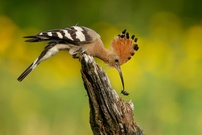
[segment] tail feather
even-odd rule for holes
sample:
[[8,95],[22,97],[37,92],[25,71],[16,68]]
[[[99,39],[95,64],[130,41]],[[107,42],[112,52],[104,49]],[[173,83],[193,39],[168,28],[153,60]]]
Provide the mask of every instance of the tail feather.
[[[54,55],[60,51],[60,49],[62,50],[69,49],[68,46],[64,45],[61,45],[57,46],[58,42],[52,42],[54,41],[50,42],[49,42],[47,46],[44,49],[37,59],[21,74],[18,78],[17,80],[21,82],[38,64],[39,66],[39,63],[49,58]],[[33,36],[28,36],[31,37]]]
[[35,35],[37,36],[24,36],[24,38],[30,38],[26,40],[24,41],[26,42],[37,42],[51,40],[49,38],[41,36]]
[[38,57],[24,72],[16,79],[21,82],[22,80],[23,82],[23,80],[35,67],[39,64],[38,61]]

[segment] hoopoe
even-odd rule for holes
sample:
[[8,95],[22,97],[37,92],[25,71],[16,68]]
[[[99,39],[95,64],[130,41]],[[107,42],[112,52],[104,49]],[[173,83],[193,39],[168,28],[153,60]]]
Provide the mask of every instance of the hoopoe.
[[71,26],[71,27],[63,29],[57,29],[41,32],[33,36],[26,36],[23,38],[30,38],[25,41],[28,42],[32,42],[49,41],[48,43],[42,52],[36,60],[19,76],[17,80],[21,82],[33,69],[43,61],[49,58],[54,55],[60,51],[65,50],[69,51],[70,55],[74,58],[78,58],[78,55],[82,53],[86,53],[87,54],[98,58],[102,60],[106,63],[111,67],[113,67],[117,69],[119,73],[123,87],[122,94],[126,95],[130,94],[123,89],[125,89],[124,85],[124,81],[122,73],[120,66],[130,60],[131,58],[139,48],[137,44],[137,39],[133,34],[130,38],[128,31],[127,33],[125,29],[122,33],[115,37],[111,44],[111,48],[109,50],[104,48],[104,45],[98,33],[91,29],[83,26]]

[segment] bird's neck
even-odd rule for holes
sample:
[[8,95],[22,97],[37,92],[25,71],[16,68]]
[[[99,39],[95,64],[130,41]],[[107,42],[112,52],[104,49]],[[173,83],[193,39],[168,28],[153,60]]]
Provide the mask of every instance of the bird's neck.
[[95,40],[93,44],[86,46],[87,54],[91,55],[92,56],[96,57],[102,60],[106,63],[109,63],[109,56],[111,53],[111,51],[105,48],[104,49],[104,45],[101,40],[101,38],[100,40],[99,38]]
[[105,48],[101,48],[97,53],[98,54],[94,57],[96,57],[102,60],[106,63],[109,63],[109,58],[111,54],[111,51]]

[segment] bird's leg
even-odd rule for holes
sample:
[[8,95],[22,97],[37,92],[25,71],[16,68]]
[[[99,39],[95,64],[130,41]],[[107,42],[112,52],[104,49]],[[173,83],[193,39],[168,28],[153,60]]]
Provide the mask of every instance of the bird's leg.
[[84,49],[83,51],[80,47],[80,49],[76,51],[72,54],[72,56],[74,59],[79,58],[81,54],[85,54],[86,53]]
[[80,54],[78,53],[74,54],[73,53],[72,58],[76,59],[79,58]]
[[71,50],[70,48],[69,53],[73,56],[71,57],[75,59],[79,58],[80,54],[81,54],[82,50],[81,48],[77,48],[76,50]]

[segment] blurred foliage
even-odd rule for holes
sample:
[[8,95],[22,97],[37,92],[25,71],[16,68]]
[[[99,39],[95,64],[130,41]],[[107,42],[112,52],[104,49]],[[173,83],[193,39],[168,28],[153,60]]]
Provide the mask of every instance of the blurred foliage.
[[[80,63],[74,59],[66,52],[62,52],[41,64],[21,83],[16,80],[18,76],[40,53],[43,49],[45,43],[40,43],[30,44],[24,42],[23,36],[35,34],[43,30],[68,27],[72,25],[83,25],[95,29],[101,36],[108,49],[112,38],[126,28],[139,38],[139,50],[132,60],[122,66],[126,88],[131,94],[127,97],[123,97],[126,101],[133,100],[135,105],[135,119],[147,135],[188,135],[192,134],[197,135],[202,135],[202,109],[201,105],[202,89],[202,37],[202,18],[201,1],[197,0],[190,1],[186,0],[178,0],[162,1],[158,0],[150,1],[131,0],[121,1],[115,0],[89,1],[91,0],[81,1],[77,0],[71,1],[66,0],[50,2],[46,0],[41,1],[37,0],[34,1],[0,0],[0,76],[0,135],[70,135],[87,135],[92,134],[89,123],[89,114],[88,99],[86,95],[80,73]],[[113,69],[109,69],[107,65],[96,59],[99,63],[106,71],[111,79],[111,83],[118,93],[121,91],[121,83],[117,71]]]

